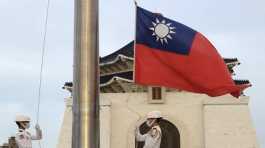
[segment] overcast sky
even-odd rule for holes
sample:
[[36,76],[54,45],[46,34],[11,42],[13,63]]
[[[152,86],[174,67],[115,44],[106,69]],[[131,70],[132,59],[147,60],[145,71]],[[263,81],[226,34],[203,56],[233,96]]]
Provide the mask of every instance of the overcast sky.
[[[249,79],[252,83],[254,87],[249,88],[246,93],[251,97],[249,106],[254,125],[256,129],[260,144],[265,148],[265,120],[264,116],[265,108],[264,92],[265,77],[265,62],[264,58],[265,52],[264,46],[265,40],[265,0],[203,0],[199,1],[193,0],[138,0],[139,5],[149,10],[162,13],[163,15],[187,25],[202,33],[209,38],[216,47],[223,57],[237,57],[242,64],[236,68],[237,78]],[[0,0],[0,17],[1,21],[0,28],[0,106],[0,144],[7,141],[8,137],[14,135],[16,131],[16,126],[14,120],[16,114],[21,113],[30,115],[35,124],[37,101],[38,77],[40,64],[41,52],[41,46],[46,0]],[[63,99],[70,94],[61,89],[65,81],[72,81],[73,35],[73,16],[74,0],[51,0],[51,4],[47,38],[47,51],[45,55],[44,74],[40,115],[40,124],[43,129],[44,133],[43,147],[50,148],[55,148],[57,141],[65,104]],[[103,56],[115,51],[129,42],[134,39],[134,7],[133,0],[106,0],[100,2],[100,55]]]

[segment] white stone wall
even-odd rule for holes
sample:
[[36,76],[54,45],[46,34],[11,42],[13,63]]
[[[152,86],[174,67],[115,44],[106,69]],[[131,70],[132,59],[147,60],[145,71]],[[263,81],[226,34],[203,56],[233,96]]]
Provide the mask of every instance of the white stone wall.
[[64,114],[63,118],[63,122],[61,126],[60,133],[57,145],[57,148],[71,148],[72,137],[72,97],[68,97],[70,98],[65,98],[65,101],[66,105]]
[[229,102],[229,100],[221,102],[210,103],[206,103],[204,107],[205,117],[204,115],[205,121],[205,131],[206,147],[211,148],[257,148],[258,146],[256,142],[256,134],[251,122],[250,118],[249,109],[247,105],[247,100],[243,99],[237,102],[231,99]]
[[[108,93],[100,94],[100,106],[101,132],[100,130],[101,137],[100,148],[134,148],[134,127],[145,121],[145,116],[149,111],[156,110],[160,110],[165,119],[166,119],[175,125],[179,130],[181,138],[181,148],[257,148],[256,137],[255,131],[252,125],[248,107],[248,98],[235,99],[229,95],[216,98],[210,98],[205,95],[194,94],[185,92],[170,92],[165,94],[165,102],[162,104],[150,104],[148,101],[148,93]],[[70,146],[71,140],[71,135],[70,130],[63,130],[71,128],[69,120],[73,117],[64,117],[67,118],[62,126],[62,131],[57,148],[66,148]],[[72,116],[72,113],[66,111],[65,116]]]
[[202,102],[200,99],[188,98],[184,98],[183,93],[166,93],[166,99],[164,104],[149,104],[147,100],[147,93],[133,93],[129,94],[127,93],[125,94],[102,94],[102,99],[110,100],[111,104],[111,147],[120,148],[125,147],[130,148],[134,148],[134,129],[136,124],[140,122],[145,120],[145,116],[149,111],[156,110],[160,110],[165,118],[177,126],[180,132],[181,136],[181,146],[188,148],[197,148],[202,147],[203,143],[203,133],[202,129],[203,125],[202,116]]

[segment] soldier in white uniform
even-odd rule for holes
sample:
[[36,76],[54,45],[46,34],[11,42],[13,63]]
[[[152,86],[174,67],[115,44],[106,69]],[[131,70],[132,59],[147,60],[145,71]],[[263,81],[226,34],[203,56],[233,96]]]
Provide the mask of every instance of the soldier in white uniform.
[[18,148],[32,148],[32,140],[38,140],[42,139],[42,132],[38,124],[37,123],[35,127],[36,131],[36,135],[31,135],[27,130],[30,126],[30,118],[26,116],[21,115],[17,115],[19,116],[16,116],[16,120],[15,121],[18,126],[18,133],[17,133],[15,138]]
[[140,142],[145,142],[143,148],[160,148],[161,141],[162,137],[162,134],[161,129],[158,123],[161,118],[162,118],[161,113],[160,111],[152,111],[147,114],[147,119],[146,124],[151,128],[147,133],[142,135],[139,130],[139,126],[137,126],[135,132],[136,130],[136,140]]

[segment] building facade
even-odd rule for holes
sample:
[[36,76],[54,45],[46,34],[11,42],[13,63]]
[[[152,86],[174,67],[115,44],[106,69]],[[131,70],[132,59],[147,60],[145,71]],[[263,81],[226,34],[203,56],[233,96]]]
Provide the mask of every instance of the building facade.
[[[242,94],[238,100],[230,95],[221,96],[213,98],[203,94],[197,94],[184,91],[154,86],[142,86],[134,84],[132,80],[133,76],[133,41],[127,45],[113,53],[100,59],[100,148],[143,148],[143,143],[135,142],[135,127],[140,125],[142,133],[146,132],[144,128],[147,113],[153,110],[158,110],[162,112],[163,118],[163,122],[161,122],[162,136],[161,148],[254,148],[258,148],[255,129],[253,127],[248,107],[249,97]],[[72,108],[72,96],[66,99],[66,108],[59,138],[57,148],[71,148]],[[223,58],[231,74],[234,75],[233,67],[240,64],[238,60],[234,58],[233,59]],[[249,80],[235,80],[235,84],[248,84]],[[71,91],[73,83],[66,83],[64,89]]]

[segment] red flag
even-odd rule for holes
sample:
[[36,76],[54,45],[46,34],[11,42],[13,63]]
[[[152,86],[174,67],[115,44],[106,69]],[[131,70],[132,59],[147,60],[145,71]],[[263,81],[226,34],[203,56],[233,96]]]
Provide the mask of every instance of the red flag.
[[218,96],[230,93],[235,96],[238,97],[241,91],[247,87],[247,85],[241,86],[237,86],[232,79],[229,71],[225,63],[213,45],[200,33],[184,25],[164,17],[148,11],[139,7],[137,9],[137,18],[135,54],[135,72],[134,76],[135,83],[145,85],[166,86],[164,87],[174,88],[199,93],[204,93],[210,96]]

